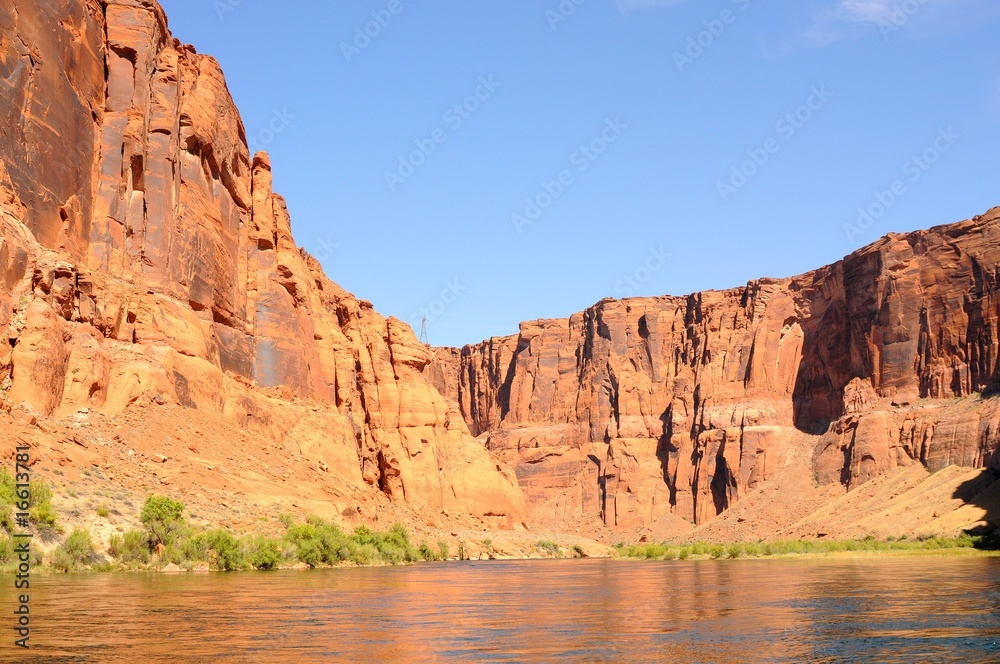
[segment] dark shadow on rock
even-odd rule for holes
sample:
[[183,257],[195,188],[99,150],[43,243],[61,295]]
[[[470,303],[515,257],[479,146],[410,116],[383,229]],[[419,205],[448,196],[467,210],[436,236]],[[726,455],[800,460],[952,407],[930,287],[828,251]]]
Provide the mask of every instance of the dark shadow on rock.
[[985,468],[978,476],[965,482],[958,487],[952,496],[967,503],[985,509],[984,523],[966,531],[970,535],[976,539],[975,548],[994,551],[1000,550],[1000,471]]
[[827,431],[831,423],[843,414],[843,389],[850,379],[850,336],[846,313],[841,302],[829,305],[820,318],[801,322],[804,337],[802,359],[799,366],[793,393],[794,427],[806,433],[818,435]]
[[661,465],[662,478],[669,491],[669,501],[672,506],[677,506],[677,489],[675,479],[670,474],[671,461],[676,462],[680,452],[671,443],[673,433],[672,414],[671,405],[659,418],[663,426],[663,432],[658,441],[656,455]]

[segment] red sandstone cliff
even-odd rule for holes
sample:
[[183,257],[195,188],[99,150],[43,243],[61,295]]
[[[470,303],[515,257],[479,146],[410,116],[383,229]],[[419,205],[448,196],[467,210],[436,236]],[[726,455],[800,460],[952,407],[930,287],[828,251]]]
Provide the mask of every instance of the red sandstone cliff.
[[[154,0],[2,0],[0,12],[0,331],[7,331],[0,349],[0,395],[9,404],[27,404],[41,417],[64,418],[83,409],[114,419],[139,400],[176,403],[263,439],[293,446],[329,472],[326,483],[340,488],[340,494],[379,494],[419,511],[469,514],[498,527],[522,524],[524,501],[511,473],[471,437],[462,419],[423,375],[432,356],[403,322],[386,318],[324,277],[319,264],[295,245],[284,200],[272,192],[268,155],[249,155],[243,126],[217,62],[170,37],[164,13]],[[280,386],[287,392],[278,400],[264,389]]]
[[[153,0],[0,0],[0,332],[0,452],[30,441],[42,463],[79,475],[79,467],[99,467],[115,487],[176,491],[205,510],[225,499],[251,523],[261,506],[300,506],[353,518],[410,510],[428,522],[460,516],[476,528],[519,526],[525,519],[560,530],[646,530],[682,520],[719,525],[721,538],[757,538],[739,524],[767,522],[770,533],[816,534],[830,523],[827,513],[843,509],[860,534],[879,531],[890,518],[908,533],[937,519],[944,530],[977,520],[979,512],[940,517],[927,499],[924,469],[999,467],[1000,410],[989,394],[998,384],[997,276],[1000,212],[928,232],[890,236],[832,266],[790,279],[757,281],[731,291],[602,303],[570,319],[526,323],[518,336],[431,353],[402,322],[385,318],[326,278],[317,262],[295,246],[285,202],[272,192],[269,158],[248,153],[244,130],[217,62],[170,38],[164,13]],[[934,482],[949,497],[967,475],[949,471]],[[881,526],[870,515],[904,494],[912,497],[887,509]],[[849,505],[842,492],[861,487]]]
[[[437,350],[438,386],[457,402],[473,433],[514,466],[527,497],[531,517],[539,523],[584,525],[598,518],[613,529],[642,528],[676,517],[704,524],[789,467],[804,468],[818,483],[851,489],[899,467],[920,463],[933,472],[948,466],[1000,468],[1000,402],[983,396],[998,386],[998,276],[1000,272],[1000,208],[974,220],[910,234],[889,236],[835,264],[798,277],[753,281],[743,288],[678,297],[607,300],[569,319],[526,322],[517,336],[493,339],[461,350]],[[790,512],[798,497],[787,490],[783,498]]]

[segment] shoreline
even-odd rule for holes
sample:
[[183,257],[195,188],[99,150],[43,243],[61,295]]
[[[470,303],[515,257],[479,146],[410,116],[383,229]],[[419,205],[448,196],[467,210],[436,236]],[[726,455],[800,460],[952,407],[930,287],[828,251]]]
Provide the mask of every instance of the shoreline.
[[765,559],[794,557],[839,558],[926,556],[1000,555],[1000,548],[996,535],[975,535],[965,532],[956,537],[924,536],[913,539],[892,537],[882,540],[870,536],[860,540],[779,540],[723,544],[700,542],[683,544],[649,543],[641,545],[616,547],[620,557],[643,560],[696,560]]
[[359,524],[350,530],[313,514],[303,520],[287,512],[277,516],[274,531],[279,523],[284,532],[264,535],[260,532],[235,532],[225,527],[191,524],[185,516],[185,504],[165,496],[149,495],[138,514],[139,529],[118,525],[109,535],[95,537],[89,529],[74,526],[68,535],[51,504],[53,492],[42,479],[33,484],[28,516],[42,542],[51,541],[53,545],[15,551],[15,535],[10,529],[16,504],[11,476],[0,468],[0,520],[5,526],[0,533],[0,577],[33,571],[37,574],[84,573],[198,573],[216,571],[347,569],[363,567],[405,566],[427,562],[564,560],[569,559],[604,559],[678,561],[791,558],[796,559],[850,559],[908,557],[990,557],[1000,555],[1000,538],[994,531],[964,532],[956,536],[928,535],[843,540],[809,539],[722,543],[703,541],[610,546],[560,533],[524,532],[513,538],[504,531],[452,532],[447,540],[443,533],[415,533],[399,521],[383,532]]
[[790,553],[767,556],[743,556],[736,558],[725,557],[715,558],[708,555],[694,556],[684,559],[651,559],[634,556],[621,556],[613,560],[637,562],[668,562],[672,563],[695,562],[723,562],[785,560],[822,560],[835,559],[848,560],[871,559],[906,558],[982,558],[1000,557],[1000,551],[958,547],[941,549],[885,550],[839,551],[800,553]]
[[[83,568],[65,572],[47,566],[32,569],[33,574],[45,577],[54,577],[72,575],[174,575],[288,572],[303,572],[410,567],[432,564],[440,565],[470,563],[514,563],[598,560],[622,562],[675,563],[708,562],[730,563],[740,561],[769,561],[872,560],[903,558],[1000,558],[1000,550],[980,549],[968,547],[883,549],[794,552],[765,555],[730,557],[705,554],[693,555],[686,558],[650,558],[632,555],[607,556],[513,557],[486,559],[475,559],[402,562],[394,564],[382,562],[362,565],[346,562],[341,564],[309,566],[300,564],[263,569],[225,570],[202,567],[185,569],[169,565],[129,569],[103,569]],[[0,571],[0,577],[14,577],[15,571]]]

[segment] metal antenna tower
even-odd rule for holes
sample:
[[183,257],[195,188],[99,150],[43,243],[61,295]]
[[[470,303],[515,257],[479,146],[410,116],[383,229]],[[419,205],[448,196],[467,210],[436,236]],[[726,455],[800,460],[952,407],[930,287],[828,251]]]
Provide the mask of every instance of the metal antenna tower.
[[428,335],[427,330],[427,319],[425,314],[422,320],[420,335],[419,339],[422,344],[429,345]]

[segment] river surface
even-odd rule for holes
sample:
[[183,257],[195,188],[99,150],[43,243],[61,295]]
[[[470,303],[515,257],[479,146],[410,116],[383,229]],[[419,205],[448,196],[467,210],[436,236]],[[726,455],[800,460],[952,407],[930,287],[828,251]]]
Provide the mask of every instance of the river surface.
[[[1000,558],[916,558],[637,562],[602,560],[423,564],[409,567],[236,574],[71,575],[34,578],[31,591],[32,649],[28,658],[12,647],[12,630],[0,620],[0,660],[9,661],[175,662],[420,662],[429,661],[510,662],[560,661],[619,662],[1000,662]],[[0,577],[2,607],[12,628],[13,578]]]

